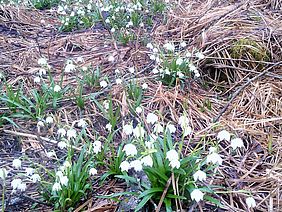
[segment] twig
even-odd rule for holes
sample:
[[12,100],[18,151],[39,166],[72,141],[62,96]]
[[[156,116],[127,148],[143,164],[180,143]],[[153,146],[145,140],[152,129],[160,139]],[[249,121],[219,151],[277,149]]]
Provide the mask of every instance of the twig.
[[159,212],[165,197],[167,192],[172,180],[172,175],[168,180],[166,184],[165,188],[162,195],[157,208],[156,211],[157,212]]

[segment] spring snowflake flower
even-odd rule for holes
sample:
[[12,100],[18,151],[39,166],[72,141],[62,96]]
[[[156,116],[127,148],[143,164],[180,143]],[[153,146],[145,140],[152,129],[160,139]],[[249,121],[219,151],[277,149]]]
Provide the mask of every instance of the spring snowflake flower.
[[37,77],[34,78],[34,83],[35,83],[39,84],[41,80],[41,78],[37,76]]
[[172,124],[168,124],[167,127],[167,131],[168,129],[171,134],[172,134],[176,132],[176,127]]
[[37,124],[37,128],[38,132],[40,132],[40,128],[43,127],[44,127],[44,122],[42,121],[38,121]]
[[61,91],[61,87],[59,85],[55,85],[53,89],[54,92],[58,92]]
[[219,154],[215,152],[212,153],[207,156],[207,163],[211,163],[215,164],[222,165],[223,160]]
[[46,153],[46,154],[48,158],[55,157],[56,155],[55,151],[53,150],[51,151]]
[[152,70],[153,74],[158,74],[159,72],[160,71],[156,68],[155,68]]
[[146,156],[141,159],[142,164],[145,166],[147,166],[152,167],[153,165],[153,160],[151,156],[149,155]]
[[65,68],[65,72],[68,73],[69,73],[75,70],[76,68],[76,66],[70,61],[69,61],[66,66]]
[[126,171],[126,172],[130,169],[130,165],[128,161],[123,161],[120,165],[121,172],[122,171]]
[[89,170],[89,175],[96,175],[98,173],[97,170],[98,169],[92,168]]
[[52,188],[52,191],[55,192],[60,191],[62,188],[60,184],[61,183],[56,182],[56,184],[55,182]]
[[39,76],[46,75],[46,70],[42,68],[41,69],[40,68],[38,72]]
[[115,73],[118,74],[120,74],[120,70],[119,69],[115,69]]
[[117,80],[116,78],[116,84],[121,84],[122,83],[122,79],[118,78]]
[[61,149],[63,149],[67,147],[67,146],[66,142],[62,141],[61,141],[59,142],[58,143],[58,147]]
[[64,137],[66,134],[66,130],[63,128],[59,128],[57,132],[58,135],[62,137]]
[[176,64],[179,65],[180,65],[184,62],[182,58],[178,58],[176,61]]
[[106,88],[108,85],[108,83],[104,80],[103,79],[100,83],[100,85],[102,88]]
[[179,160],[179,156],[176,150],[172,149],[173,150],[169,150],[166,154],[166,158],[170,161],[175,160]]
[[142,85],[142,89],[146,90],[147,88],[148,90],[148,84],[147,83],[143,83]]
[[179,169],[180,168],[180,164],[179,160],[175,159],[174,159],[170,161],[169,165],[170,165],[172,169],[175,168]]
[[184,78],[185,75],[181,72],[179,71],[177,71],[177,74],[179,78]]
[[152,49],[154,48],[152,44],[153,43],[148,43],[146,46],[147,48]]
[[229,132],[225,130],[220,131],[217,135],[217,139],[220,141],[227,140],[225,141],[230,141],[231,136]]
[[102,144],[99,140],[95,140],[97,141],[94,141],[93,146],[93,150],[95,154],[99,154],[97,153],[101,152]]
[[113,27],[113,29],[112,27],[110,31],[113,33],[117,30]]
[[137,154],[137,149],[135,145],[133,144],[126,144],[123,149],[123,150],[126,154],[128,156],[133,156]]
[[150,60],[156,60],[156,56],[152,54],[151,56],[150,54],[150,58],[149,56]]
[[114,56],[113,55],[109,55],[108,60],[110,62],[114,62],[115,60]]
[[20,169],[21,167],[21,160],[19,159],[14,159],[12,163],[12,166],[17,169]]
[[128,124],[124,125],[123,129],[123,133],[125,133],[127,135],[131,135],[133,132],[133,126],[131,124]]
[[143,127],[139,125],[137,126],[133,129],[133,135],[137,138],[143,138],[145,134],[145,131]]
[[201,201],[202,199],[203,201],[204,193],[198,189],[194,189],[190,194],[192,200],[195,200],[197,202]]
[[197,58],[201,60],[205,58],[204,54],[200,52],[197,52],[195,55]]
[[46,121],[47,124],[51,124],[55,121],[54,120],[51,116],[48,116],[45,121]]
[[108,110],[110,106],[109,101],[110,100],[105,100],[104,102],[103,100],[103,105],[106,111],[107,110]]
[[111,131],[112,127],[113,126],[109,123],[105,126],[108,131]]
[[84,61],[83,57],[79,56],[81,57],[77,57],[76,61],[79,63],[83,63]]
[[79,126],[77,127],[85,128],[87,126],[87,122],[83,119],[81,119],[79,120],[77,125]]
[[27,186],[26,187],[26,183],[22,183],[18,185],[18,190],[22,191],[22,192],[26,190]]
[[137,106],[135,110],[136,112],[138,114],[142,113],[143,109],[142,111],[142,107],[138,106],[138,108]]
[[217,149],[216,147],[209,147],[209,154],[216,153]]
[[193,174],[193,177],[195,181],[199,180],[200,181],[205,181],[206,179],[206,173],[200,170],[199,170]]
[[135,72],[135,68],[133,67],[131,67],[127,70],[129,70],[129,72],[133,74]]
[[249,197],[247,198],[246,199],[246,203],[249,209],[252,208],[256,207],[256,203],[254,198],[253,197]]
[[186,42],[184,41],[180,43],[180,47],[184,48],[185,47],[187,46]]
[[4,180],[7,178],[8,172],[5,168],[1,168],[0,171],[0,177],[3,181]]
[[178,123],[181,127],[182,129],[186,127],[185,126],[189,123],[189,119],[185,116],[181,116],[179,119]]
[[67,136],[69,140],[72,138],[76,138],[76,130],[74,129],[69,129],[67,132]]
[[154,126],[154,132],[157,134],[162,133],[164,129],[162,125],[160,123],[156,123]]
[[68,185],[68,182],[69,180],[67,176],[63,176],[59,178],[61,185],[66,186]]
[[191,63],[188,65],[191,72],[195,72],[197,69],[195,65]]
[[34,184],[35,183],[41,181],[41,176],[40,178],[39,174],[33,174],[30,178]]
[[67,168],[71,167],[71,163],[69,161],[65,161],[63,164],[64,169],[65,168]]
[[11,185],[13,189],[13,190],[17,190],[20,185],[22,182],[22,180],[17,178],[15,179],[14,179],[11,181]]
[[150,123],[153,124],[158,121],[158,116],[153,113],[148,113],[146,120],[149,125]]
[[166,45],[165,43],[163,47],[169,51],[174,52],[175,48],[175,47],[173,43],[166,43]]
[[25,170],[26,174],[29,176],[33,174],[34,173],[34,169],[29,167],[28,166]]
[[46,59],[44,58],[40,58],[38,59],[38,63],[40,66],[44,66],[48,65],[48,63]]
[[134,160],[130,162],[130,167],[132,168],[137,172],[142,171],[142,162],[139,160]]
[[233,149],[234,151],[237,147],[238,148],[244,147],[243,140],[240,138],[234,138],[236,139],[232,139],[231,142],[231,146]]
[[150,149],[154,149],[154,142],[156,141],[145,141],[145,144],[146,148]]

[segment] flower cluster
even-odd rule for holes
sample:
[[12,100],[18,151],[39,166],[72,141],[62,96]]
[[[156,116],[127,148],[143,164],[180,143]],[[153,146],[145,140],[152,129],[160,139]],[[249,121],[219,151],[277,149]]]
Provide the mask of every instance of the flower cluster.
[[237,150],[235,149],[240,148],[244,147],[244,144],[242,139],[240,138],[235,138],[231,139],[231,135],[228,131],[224,130],[220,131],[217,135],[217,139],[220,141],[224,141],[223,140],[229,141],[231,146],[233,150]]

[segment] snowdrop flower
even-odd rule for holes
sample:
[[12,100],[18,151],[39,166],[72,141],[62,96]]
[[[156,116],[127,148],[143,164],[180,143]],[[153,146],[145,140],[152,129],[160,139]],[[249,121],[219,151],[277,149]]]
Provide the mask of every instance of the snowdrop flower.
[[193,177],[195,181],[199,180],[200,181],[205,181],[206,179],[206,173],[200,170],[198,170],[198,171],[194,173]]
[[22,191],[22,192],[26,190],[27,186],[26,187],[26,183],[22,183],[18,185],[18,190]]
[[172,169],[174,168],[178,168],[176,169],[180,168],[180,162],[176,159],[174,159],[170,161],[169,165],[170,165]]
[[249,197],[247,198],[246,199],[246,203],[249,209],[252,208],[256,207],[256,203],[254,198],[253,197]]
[[95,140],[97,141],[94,141],[93,146],[94,147],[93,150],[95,154],[99,154],[97,153],[101,152],[102,144],[99,140]]
[[111,54],[108,58],[109,63],[110,62],[114,62],[115,60],[114,56],[112,55]]
[[201,60],[205,58],[204,54],[200,52],[197,52],[195,55],[197,58]]
[[38,174],[34,174],[29,178],[31,179],[33,183],[35,183],[41,180],[41,178]]
[[133,126],[130,124],[126,124],[128,125],[124,125],[123,129],[123,133],[125,133],[127,135],[131,135],[133,132]]
[[153,165],[153,160],[151,156],[149,155],[146,156],[141,159],[142,164],[145,166],[147,166],[152,167]]
[[69,73],[75,70],[76,68],[76,66],[70,61],[69,61],[65,68],[65,72],[68,73]]
[[69,180],[67,176],[63,176],[59,178],[61,185],[67,186],[68,184],[68,182]]
[[150,123],[153,124],[158,121],[158,116],[153,113],[148,113],[146,120],[149,125]]
[[185,47],[187,46],[186,42],[184,41],[180,43],[180,47],[184,48]]
[[135,110],[137,114],[138,112],[138,114],[142,113],[142,107],[139,106],[135,108],[137,109]]
[[67,147],[67,145],[64,141],[60,141],[59,143],[58,141],[58,147],[61,149],[63,149]]
[[21,167],[21,160],[19,159],[14,159],[12,163],[12,166],[17,169],[20,169]]
[[231,142],[231,146],[233,149],[234,150],[237,148],[244,147],[243,140],[240,138],[234,138],[236,139],[232,139]]
[[175,49],[175,47],[173,43],[166,43],[166,45],[165,43],[163,47],[169,51],[173,52]]
[[67,136],[69,140],[72,138],[76,138],[76,130],[74,129],[69,129],[67,132]]
[[130,169],[130,165],[129,162],[125,161],[123,161],[120,165],[121,172],[122,171],[126,171],[126,172]]
[[131,67],[127,70],[129,70],[129,72],[133,74],[135,72],[135,68],[133,67]]
[[128,156],[133,156],[137,154],[137,149],[135,145],[131,144],[126,144],[123,149],[123,150],[126,154]]
[[77,127],[85,128],[87,126],[87,122],[83,119],[80,119],[77,125],[79,126]]
[[60,191],[62,189],[60,183],[56,183],[58,182],[54,183],[53,188],[52,186],[52,191],[55,192]]
[[137,126],[135,126],[137,127],[133,129],[133,135],[137,138],[141,138],[139,137],[143,138],[145,134],[145,131],[143,127],[139,125]]
[[59,128],[57,132],[58,135],[62,137],[64,137],[66,134],[66,130],[63,128]]
[[48,63],[46,59],[44,58],[39,58],[38,60],[38,64],[42,66],[46,66]]
[[53,119],[51,116],[48,116],[45,121],[46,121],[47,124],[52,124],[54,120]]
[[160,123],[156,123],[154,127],[154,132],[157,134],[162,133],[164,129],[162,125]]
[[116,78],[116,84],[121,84],[122,83],[122,79],[118,78],[117,80]]
[[98,169],[92,168],[89,170],[89,175],[96,175],[98,173],[97,170]]
[[207,163],[210,163],[222,165],[222,161],[223,161],[221,157],[218,153],[212,152],[214,153],[209,154],[207,157]]
[[142,162],[139,160],[134,160],[130,162],[130,166],[132,169],[133,167],[136,172],[142,171]]
[[152,44],[153,43],[148,43],[146,46],[147,48],[152,49],[154,48]]
[[220,141],[227,140],[225,141],[230,141],[230,138],[231,136],[229,132],[225,130],[220,131],[217,135],[217,139]]
[[106,88],[108,84],[105,80],[103,80],[100,82],[100,86],[103,88]]
[[194,189],[190,194],[192,200],[196,200],[194,201],[198,202],[202,200],[203,200],[204,194],[205,193],[203,193],[198,189]]
[[170,161],[174,160],[178,160],[179,158],[179,156],[176,150],[172,149],[173,150],[169,150],[166,154],[166,158]]
[[168,129],[171,134],[176,132],[176,127],[172,124],[168,124],[167,127],[167,131]]
[[55,91],[53,92],[57,92],[61,91],[61,87],[59,85],[55,85],[53,89]]
[[28,176],[33,174],[34,173],[34,169],[29,167],[28,166],[25,170],[25,171]]
[[39,84],[41,80],[40,77],[39,78],[38,76],[34,78],[34,83],[35,83]]
[[109,123],[105,126],[108,131],[111,131],[112,127],[113,126]]
[[147,83],[143,83],[142,85],[142,89],[146,90],[147,88],[148,90],[148,84]]
[[13,189],[14,190],[18,189],[18,188],[22,182],[22,180],[17,178],[15,180],[14,178],[11,182],[11,185]]
[[176,61],[177,66],[178,65],[181,65],[183,63],[183,59],[182,58],[178,58]]
[[0,171],[0,178],[3,180],[5,180],[8,174],[8,172],[5,168],[1,168]]

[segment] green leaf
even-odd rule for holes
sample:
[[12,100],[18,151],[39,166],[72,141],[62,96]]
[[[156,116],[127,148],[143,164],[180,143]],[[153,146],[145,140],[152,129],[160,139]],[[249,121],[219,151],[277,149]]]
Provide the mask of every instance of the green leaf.
[[153,194],[161,192],[163,192],[164,188],[152,188],[147,190],[146,190],[140,194],[138,198],[141,198],[148,195],[153,193]]
[[220,202],[220,201],[210,196],[206,195],[204,197],[205,201],[206,199],[209,203],[210,202],[218,206],[219,207],[223,207],[223,206]]
[[140,211],[143,207],[151,198],[154,194],[150,194],[146,196],[145,196],[137,206],[135,209],[135,212],[136,212]]

